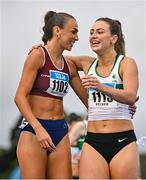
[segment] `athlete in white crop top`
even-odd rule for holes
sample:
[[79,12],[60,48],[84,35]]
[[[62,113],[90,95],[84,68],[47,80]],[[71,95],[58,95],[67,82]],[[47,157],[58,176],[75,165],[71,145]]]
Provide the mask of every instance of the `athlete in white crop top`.
[[[127,104],[121,103],[117,101],[103,93],[93,88],[89,88],[88,91],[89,96],[88,101],[88,120],[90,121],[116,119],[126,119],[131,120],[132,118],[129,110],[129,106]],[[90,75],[96,77],[97,77],[100,82],[101,83],[107,86],[112,87],[116,89],[123,89],[123,82],[119,74],[119,70],[121,61],[124,57],[123,55],[118,55],[116,59],[113,67],[109,75],[105,77],[102,76],[98,74],[97,70],[96,72],[96,67],[98,67],[98,60],[96,59],[90,67],[88,73],[89,77]]]
[[84,71],[85,75],[82,79],[82,83],[85,88],[87,88],[89,94],[88,99],[88,120],[87,135],[83,146],[81,155],[79,175],[81,179],[135,179],[139,178],[139,155],[136,143],[136,137],[133,129],[134,129],[128,109],[130,105],[134,104],[137,95],[138,85],[138,70],[135,61],[131,58],[125,56],[124,41],[121,25],[119,21],[108,18],[98,18],[92,26],[90,32],[90,45],[92,50],[96,53],[97,57],[93,58],[88,56],[68,57],[72,62],[74,62],[77,68]]

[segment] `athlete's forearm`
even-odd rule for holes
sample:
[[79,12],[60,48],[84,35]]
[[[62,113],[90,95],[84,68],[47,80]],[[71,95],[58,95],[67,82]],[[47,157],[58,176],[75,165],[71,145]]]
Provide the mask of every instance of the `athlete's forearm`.
[[104,86],[103,87],[101,90],[101,92],[109,96],[115,100],[121,103],[127,104],[129,105],[133,105],[135,103],[136,97],[136,93],[127,91],[123,89],[115,89],[110,87]]

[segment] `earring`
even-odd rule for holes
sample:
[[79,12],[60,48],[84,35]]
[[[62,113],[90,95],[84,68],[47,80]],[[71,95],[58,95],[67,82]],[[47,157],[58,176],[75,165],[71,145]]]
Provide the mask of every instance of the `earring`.
[[110,45],[114,46],[112,45],[114,45],[112,41],[110,41]]
[[57,34],[57,38],[59,39],[60,38],[60,34]]

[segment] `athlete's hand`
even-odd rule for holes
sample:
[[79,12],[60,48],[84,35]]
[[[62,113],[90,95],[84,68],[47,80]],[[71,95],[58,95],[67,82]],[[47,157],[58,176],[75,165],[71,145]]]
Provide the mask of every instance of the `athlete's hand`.
[[77,161],[80,161],[81,156],[81,152],[74,154],[73,158]]
[[130,113],[132,116],[132,120],[133,118],[137,108],[135,104],[139,99],[139,95],[136,99],[135,103],[133,105],[129,106]]
[[82,84],[84,88],[93,88],[99,90],[97,91],[101,91],[103,87],[103,86],[97,78],[97,77],[89,75],[85,75],[82,79],[81,77],[82,81]]
[[29,50],[28,55],[35,49],[37,49],[42,46],[42,44],[38,44],[33,46],[31,46],[33,47]]
[[53,143],[51,138],[47,131],[41,126],[40,126],[36,128],[35,131],[37,139],[41,147],[46,150],[52,152],[52,151],[56,151],[56,147],[55,147],[54,143]]

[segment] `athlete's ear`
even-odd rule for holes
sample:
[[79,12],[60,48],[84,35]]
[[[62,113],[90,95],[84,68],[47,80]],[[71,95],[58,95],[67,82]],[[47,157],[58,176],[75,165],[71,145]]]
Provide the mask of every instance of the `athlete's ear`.
[[115,45],[116,41],[117,43],[118,37],[117,35],[112,35],[111,40],[111,44],[114,45]]
[[54,35],[58,38],[60,38],[61,37],[60,32],[61,32],[61,28],[58,26],[54,26],[53,29],[53,35]]

